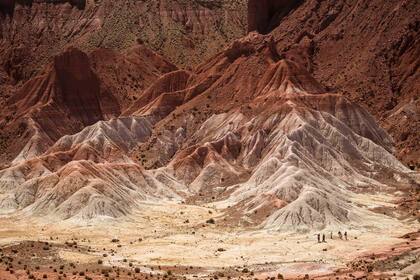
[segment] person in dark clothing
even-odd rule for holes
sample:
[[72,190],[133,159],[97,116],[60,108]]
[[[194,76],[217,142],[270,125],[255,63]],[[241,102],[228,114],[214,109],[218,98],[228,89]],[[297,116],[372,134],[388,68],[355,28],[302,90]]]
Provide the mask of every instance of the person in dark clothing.
[[322,242],[325,243],[326,243],[326,237],[324,233],[322,236]]
[[317,234],[317,237],[318,243],[321,243],[320,237],[321,238],[320,234]]
[[343,236],[340,230],[338,233],[340,239],[344,238],[343,237]]
[[348,240],[347,232],[344,233],[345,240]]

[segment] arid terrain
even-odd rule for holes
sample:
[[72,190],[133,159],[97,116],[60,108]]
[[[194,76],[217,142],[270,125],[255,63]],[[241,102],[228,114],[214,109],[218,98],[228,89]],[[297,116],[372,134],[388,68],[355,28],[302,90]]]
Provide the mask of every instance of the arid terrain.
[[0,0],[0,191],[0,279],[374,279],[420,279],[420,155],[419,4],[416,0],[374,1],[200,0],[44,1]]
[[[387,278],[405,279],[419,271],[420,233],[404,235],[405,232],[413,231],[412,227],[385,218],[379,219],[368,229],[345,227],[340,229],[348,231],[348,240],[340,240],[336,232],[339,228],[329,228],[322,231],[327,235],[326,243],[317,243],[315,232],[299,233],[285,233],[267,230],[255,231],[242,230],[228,225],[220,218],[222,214],[213,208],[174,204],[144,204],[131,215],[118,221],[72,222],[59,223],[33,220],[28,224],[14,219],[2,219],[3,227],[1,233],[2,257],[0,279],[31,279],[32,275],[37,279],[42,279],[44,274],[50,279],[128,279],[181,279],[185,277],[189,279],[231,278],[238,279],[264,279],[273,277],[277,279],[303,279],[306,274],[312,279],[353,279],[367,277],[371,279]],[[216,223],[205,223],[213,217]],[[330,239],[330,230],[334,231],[333,239]]]

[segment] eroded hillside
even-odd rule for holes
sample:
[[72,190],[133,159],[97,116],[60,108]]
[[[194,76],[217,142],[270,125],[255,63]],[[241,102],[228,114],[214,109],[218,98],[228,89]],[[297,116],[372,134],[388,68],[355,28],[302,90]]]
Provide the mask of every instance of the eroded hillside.
[[[320,1],[303,1],[292,9],[288,8],[287,1],[272,2],[284,4],[281,8],[271,5],[271,15],[265,23],[275,38],[278,50],[288,58],[295,60],[303,65],[324,85],[331,90],[343,92],[346,96],[369,110],[394,139],[397,149],[396,153],[398,157],[413,168],[419,168],[420,150],[420,90],[420,54],[419,33],[420,21],[418,1],[412,0],[398,1]],[[286,8],[286,17],[282,12]],[[273,22],[278,27],[272,28]]]

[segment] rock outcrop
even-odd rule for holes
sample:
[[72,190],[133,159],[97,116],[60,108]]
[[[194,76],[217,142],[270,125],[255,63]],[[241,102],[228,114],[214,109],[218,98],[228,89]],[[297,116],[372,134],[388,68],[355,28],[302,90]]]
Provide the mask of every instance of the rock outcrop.
[[[99,121],[119,116],[136,97],[141,91],[163,74],[177,69],[174,65],[155,53],[141,46],[137,46],[122,52],[99,49],[89,55],[75,48],[70,48],[55,57],[53,62],[49,65],[37,76],[29,80],[12,96],[7,100],[6,107],[1,113],[2,119],[0,123],[2,127],[2,135],[5,135],[2,147],[3,155],[2,162],[10,162],[9,156],[15,157],[15,161],[36,157],[46,151],[47,147],[65,135],[77,133],[87,126],[93,125]],[[140,84],[131,84],[134,79]],[[21,141],[14,141],[16,137]],[[121,86],[124,81],[128,83]]]
[[291,11],[301,4],[304,1],[298,0],[248,0],[248,32],[256,31],[262,34],[266,34],[270,32],[278,26],[283,17],[287,16],[289,13]]

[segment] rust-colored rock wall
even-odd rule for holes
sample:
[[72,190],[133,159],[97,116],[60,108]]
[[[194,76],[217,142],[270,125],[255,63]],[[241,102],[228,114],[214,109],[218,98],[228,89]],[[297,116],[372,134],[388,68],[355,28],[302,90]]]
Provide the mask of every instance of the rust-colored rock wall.
[[70,49],[54,59],[54,66],[57,77],[57,84],[60,96],[57,96],[64,105],[68,108],[72,115],[78,116],[85,126],[93,124],[102,119],[102,114],[99,101],[100,87],[100,81],[91,69],[88,56],[84,53],[76,49]]
[[256,31],[262,34],[266,34],[273,30],[279,23],[282,18],[299,5],[302,1],[298,0],[292,1],[294,0],[248,0],[248,32]]

